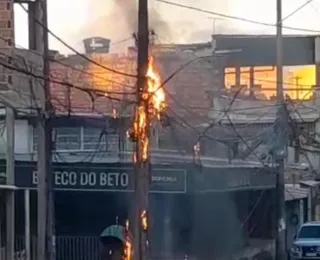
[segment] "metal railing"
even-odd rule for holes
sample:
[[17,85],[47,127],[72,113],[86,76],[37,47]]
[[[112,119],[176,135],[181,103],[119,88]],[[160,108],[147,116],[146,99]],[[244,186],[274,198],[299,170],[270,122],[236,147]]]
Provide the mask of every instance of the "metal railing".
[[[100,244],[99,237],[83,236],[56,236],[56,260],[100,260]],[[16,260],[26,260],[24,259],[32,260],[36,260],[37,256],[37,240],[35,236],[31,237],[30,253],[31,255],[27,258],[25,251],[25,238],[21,236],[16,238],[15,248],[16,254]]]
[[[56,236],[56,260],[102,260],[100,256],[101,248],[100,241],[99,237],[91,236]],[[25,247],[25,240],[24,236],[17,236],[15,243],[15,260],[37,260],[37,240],[35,236],[31,237],[30,253],[31,255],[27,258]],[[184,255],[174,256],[172,254],[168,254],[164,252],[160,253],[159,252],[155,255],[151,252],[150,259],[155,260],[195,260],[192,258]],[[0,260],[6,260],[5,258],[1,258],[0,254]]]

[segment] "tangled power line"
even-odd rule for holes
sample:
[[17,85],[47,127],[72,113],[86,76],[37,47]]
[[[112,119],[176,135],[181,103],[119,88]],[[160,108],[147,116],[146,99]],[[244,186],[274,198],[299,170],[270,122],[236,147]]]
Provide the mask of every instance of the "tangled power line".
[[[208,127],[202,130],[192,124],[179,115],[170,107],[168,109],[170,113],[169,119],[171,126],[175,123],[181,127],[189,129],[197,135],[195,145],[204,138],[220,142],[224,144],[231,142],[239,141],[249,148],[248,140],[238,131],[229,114],[232,112],[253,109],[258,109],[253,107],[243,108],[238,108],[232,109],[233,104],[241,90],[239,90],[232,98],[227,108],[220,111],[219,120],[215,120],[208,122]],[[114,102],[125,102],[132,105],[137,105],[136,101],[126,100],[122,98],[114,97],[114,95],[136,95],[135,91],[127,92],[122,92],[103,90],[99,90],[76,85],[72,83],[63,81],[58,77],[51,75],[49,79],[46,78],[39,73],[33,72],[29,66],[22,67],[14,63],[18,63],[17,57],[13,56],[5,56],[12,61],[0,60],[0,65],[8,70],[23,74],[35,80],[46,80],[51,83],[61,85],[71,89],[84,92],[88,94],[93,104],[97,97],[102,97]],[[204,56],[194,58],[182,65],[168,76],[159,87],[164,89],[166,93],[177,105],[188,113],[193,116],[197,116],[196,108],[190,107],[180,102],[166,90],[165,85],[185,68],[195,61],[204,60],[212,56]],[[75,54],[84,59],[89,63],[99,67],[106,71],[117,74],[122,76],[137,79],[136,75],[113,69],[103,65],[78,52],[50,30],[47,28],[43,28],[46,30],[69,49],[73,51]],[[228,121],[228,125],[234,132],[234,138],[225,139],[213,136],[209,132],[214,126],[221,125],[225,126],[222,122],[225,117]],[[60,64],[64,67],[69,68],[82,74],[85,74],[108,82],[114,84],[122,85],[130,89],[135,89],[135,86],[109,80],[88,71],[74,67],[52,57],[51,62]],[[174,3],[163,0],[157,0],[157,1],[215,15],[224,17],[267,26],[276,26],[272,24],[263,23],[242,18],[221,14],[197,8]],[[262,192],[251,211],[240,227],[242,228],[251,216],[261,200],[263,194]],[[100,151],[98,147],[105,129],[103,129],[98,142],[97,147],[93,153],[88,156],[90,161]],[[252,153],[262,165],[264,169],[269,168],[253,150]],[[310,32],[320,32],[312,30],[289,27],[284,28],[301,31]],[[37,103],[36,98],[31,90],[29,94],[35,103]],[[72,107],[67,104],[62,104],[67,110],[72,112]],[[295,104],[295,112],[303,102],[302,100],[299,104]],[[277,107],[277,105],[270,105],[270,110]],[[250,139],[258,138],[260,133],[259,133]],[[31,51],[33,54],[41,56],[39,53]],[[201,155],[198,155],[199,162],[201,163]],[[40,22],[36,20],[38,24],[44,27]],[[27,13],[29,11],[22,6]],[[273,128],[275,123],[269,127]],[[260,108],[265,108],[268,106],[263,106]],[[17,110],[17,106],[12,108]],[[96,111],[93,106],[93,110],[98,113],[98,111]],[[247,126],[251,126],[249,122]],[[37,106],[35,110],[39,109]]]

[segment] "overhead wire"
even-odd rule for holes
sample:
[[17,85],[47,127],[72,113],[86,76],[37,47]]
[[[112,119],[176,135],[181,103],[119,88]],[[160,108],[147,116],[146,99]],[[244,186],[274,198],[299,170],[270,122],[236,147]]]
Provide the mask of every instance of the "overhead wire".
[[[194,61],[202,58],[206,58],[207,56],[203,57],[197,57],[191,60],[182,66],[168,77],[165,81],[161,83],[162,86],[171,79],[184,68],[190,64],[190,63]],[[63,82],[55,82],[59,84],[66,85],[70,86],[70,84],[67,84]],[[11,68],[7,66],[7,68],[13,69],[11,66]],[[18,72],[22,72],[21,70]],[[157,91],[156,89],[155,93]],[[36,74],[35,76],[37,76]],[[118,92],[117,94],[119,94]],[[38,77],[39,79],[39,76]],[[41,77],[40,78],[41,80]]]
[[[127,73],[110,68],[99,63],[83,54],[79,52],[74,48],[63,40],[57,35],[44,25],[33,15],[32,17],[35,22],[39,25],[46,31],[61,43],[70,50],[72,51],[80,57],[97,66],[107,71],[109,71],[123,76],[137,78],[137,75],[135,75]],[[19,4],[24,11],[28,14],[29,14],[29,10],[21,3],[19,3]]]
[[[103,131],[100,135],[98,144],[97,145],[98,148],[97,148],[95,152],[90,153],[85,157],[80,160],[81,161],[90,159],[91,161],[94,158],[99,151],[101,152],[98,146],[100,146],[100,142],[102,141],[102,137],[104,134],[104,132]],[[34,74],[27,68],[23,71],[22,69],[10,67],[10,69],[18,70],[20,72],[26,74],[31,77],[35,77],[36,75]],[[3,66],[8,68],[7,64],[2,64]],[[56,153],[54,153],[58,156],[60,154]],[[62,104],[63,107],[66,104]],[[35,78],[39,79],[39,77],[37,77]],[[60,101],[58,98],[57,101]],[[24,65],[27,66],[27,64]],[[49,81],[52,82],[52,80]],[[33,97],[34,99],[36,98],[34,97]],[[70,86],[69,84],[68,86]],[[72,87],[74,87],[73,85]],[[98,110],[97,112],[99,112]],[[106,152],[105,150],[104,152]]]
[[[87,93],[93,100],[93,94],[104,97],[108,99],[119,101],[123,100],[118,98],[108,96],[108,94],[131,94],[126,92],[106,91],[106,92],[101,90],[89,88],[80,87],[67,82],[62,81],[53,79],[51,76],[48,80],[50,83],[54,83],[80,90]],[[43,76],[32,73],[20,68],[1,62],[0,61],[0,65],[10,70],[22,73],[23,74],[28,75],[40,80],[45,80],[46,78]],[[130,93],[133,95],[136,93]]]
[[[37,79],[41,79],[44,78],[40,76],[30,72],[30,71],[17,68],[12,66],[8,66],[8,64],[0,63],[3,66],[9,69],[11,69],[19,72],[30,76]],[[95,156],[98,151],[98,149],[96,149],[96,151],[91,154],[89,153],[86,157],[81,159],[82,161],[84,160],[88,160],[88,159],[92,160]],[[62,84],[71,87],[75,87],[75,86],[70,84],[64,83]],[[104,134],[102,132],[99,138],[100,141],[97,143],[100,143],[102,138],[100,137]],[[58,99],[56,100],[60,102],[60,100]],[[62,104],[63,107],[66,104]],[[82,90],[84,89],[81,89],[77,88],[77,89]],[[49,81],[52,82],[52,79]],[[110,97],[106,97],[109,98],[110,100]],[[59,82],[57,83],[62,83],[60,82]],[[122,99],[121,101],[123,101]]]
[[[261,192],[260,196],[257,200],[254,206],[248,214],[248,215],[244,221],[243,220],[242,227],[243,227],[248,220],[248,218],[249,220],[252,214],[255,210],[255,209],[258,205],[259,204],[262,197],[264,193],[265,192]],[[239,134],[234,126],[233,122],[232,121],[226,112],[227,115],[226,115],[228,119],[230,124],[234,127],[234,130],[237,134],[242,140],[246,145],[246,141],[241,138],[243,137]],[[255,227],[254,226],[250,232],[248,233],[252,233]],[[257,157],[259,161],[261,161],[259,157],[257,156],[255,157]],[[262,164],[263,165],[264,165],[263,161]],[[233,101],[229,102],[232,103],[232,102]],[[275,107],[277,106],[276,104]],[[230,104],[229,105],[230,107]]]
[[[249,19],[242,17],[235,16],[217,12],[211,11],[204,9],[196,7],[183,4],[180,4],[176,2],[165,0],[154,0],[165,4],[182,8],[191,10],[216,16],[244,22],[260,25],[271,27],[276,27],[276,24],[269,23],[257,21]],[[289,26],[284,26],[283,24],[282,28],[285,29],[297,31],[306,32],[310,32],[319,34],[320,32],[319,30],[315,30],[302,28],[298,28]]]
[[[108,68],[104,66],[102,68],[125,76],[136,77],[135,75],[132,75],[124,73]],[[174,73],[170,76],[161,84],[162,86],[166,83],[172,78],[173,78],[175,74],[176,74],[180,71],[186,66],[192,62],[191,60],[190,63],[188,63],[184,66],[178,71]],[[99,66],[101,65],[97,65],[94,61],[90,60],[85,56],[84,56],[89,62],[94,63],[95,63],[95,65]],[[66,46],[70,49],[71,49],[69,45],[67,44],[63,44]],[[37,76],[36,78],[40,79],[44,79],[42,78]],[[62,82],[58,82],[58,84],[67,85],[65,84],[60,83]],[[56,37],[54,38],[56,38],[61,41],[61,39]],[[24,73],[23,72],[18,70],[18,72]],[[195,59],[195,60],[200,58],[199,57]],[[14,69],[12,68],[8,67],[11,69]],[[70,86],[69,83],[68,86]],[[48,31],[50,32],[49,29]],[[77,52],[76,53],[79,55]],[[31,75],[34,76],[36,75]]]
[[[217,123],[217,119],[213,120],[205,130],[198,135],[199,136],[196,142],[197,143],[200,141],[203,136],[205,136],[207,137],[206,133]],[[222,113],[226,114],[231,108],[233,104],[240,92],[241,92],[242,88],[240,88],[234,96],[229,104],[229,106],[228,108],[221,112]],[[169,95],[175,102],[176,103],[186,110],[186,111],[190,113],[191,112],[187,109],[181,104],[169,93]],[[226,144],[227,140],[223,139],[225,140],[220,139],[215,141],[220,141]],[[193,59],[197,59],[200,57],[196,57]],[[246,142],[246,140],[245,139],[241,140]],[[183,119],[184,123],[186,123],[185,120],[184,121]],[[212,55],[208,56],[211,57],[212,57]],[[167,94],[168,94],[167,90],[166,93]],[[166,89],[164,88],[163,88],[164,90]],[[218,120],[221,121],[221,120],[222,119]],[[191,61],[193,61],[192,59]],[[239,136],[239,133],[238,134]]]
[[288,19],[293,16],[300,11],[305,7],[310,4],[310,3],[314,1],[315,0],[307,0],[306,2],[293,11],[289,14],[285,16],[282,20],[282,22]]
[[[74,67],[74,66],[67,64],[58,59],[52,58],[53,57],[49,57],[49,59],[51,62],[59,64],[63,66],[87,75],[104,81],[107,82],[119,85],[130,88],[136,88],[133,86],[124,84],[123,82],[118,82],[108,79],[107,78],[98,76],[97,74],[91,73],[86,70]],[[18,45],[16,45],[18,48],[31,53],[40,57],[43,58],[43,55],[40,53],[36,51],[27,49],[22,46]],[[0,36],[0,39],[6,42],[8,42],[8,39],[4,38],[5,37]],[[55,71],[55,69],[51,70],[54,71]],[[67,59],[67,57],[64,58]],[[31,62],[29,61],[28,61],[29,63]]]

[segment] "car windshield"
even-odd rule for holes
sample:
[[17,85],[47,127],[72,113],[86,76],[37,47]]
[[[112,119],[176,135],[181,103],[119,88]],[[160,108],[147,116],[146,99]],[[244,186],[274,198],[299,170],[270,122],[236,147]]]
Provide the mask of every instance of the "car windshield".
[[297,237],[300,238],[320,238],[320,226],[305,226],[301,228]]

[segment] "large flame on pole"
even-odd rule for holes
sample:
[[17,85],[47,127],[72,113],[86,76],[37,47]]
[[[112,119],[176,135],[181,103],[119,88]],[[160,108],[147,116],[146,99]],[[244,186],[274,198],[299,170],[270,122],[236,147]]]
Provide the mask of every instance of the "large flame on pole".
[[147,75],[147,81],[148,87],[147,92],[149,100],[149,112],[155,116],[159,119],[160,119],[160,114],[164,109],[166,107],[165,100],[165,93],[163,88],[161,85],[161,80],[160,76],[156,72],[154,68],[153,57],[150,57],[149,60]]
[[[147,78],[147,85],[144,89],[141,96],[142,100],[136,110],[135,121],[133,126],[134,130],[134,135],[136,139],[140,140],[142,148],[141,154],[141,158],[144,162],[148,157],[149,137],[149,124],[155,119],[160,119],[160,113],[164,110],[166,106],[165,101],[165,95],[163,87],[161,85],[161,79],[159,75],[155,70],[153,57],[149,57],[148,68],[146,76]],[[137,161],[136,155],[134,155],[134,161]]]
[[141,222],[143,230],[146,231],[148,227],[147,212],[146,210],[143,210],[141,214]]

